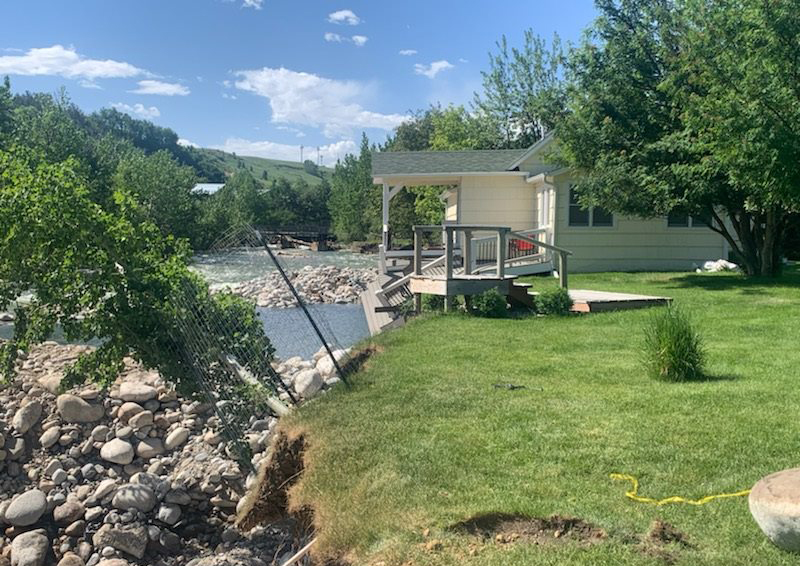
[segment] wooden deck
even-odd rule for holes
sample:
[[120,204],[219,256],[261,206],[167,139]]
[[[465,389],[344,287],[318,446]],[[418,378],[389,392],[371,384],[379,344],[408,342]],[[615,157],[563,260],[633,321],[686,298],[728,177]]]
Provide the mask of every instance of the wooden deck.
[[369,285],[365,291],[360,296],[361,303],[363,307],[369,330],[371,336],[375,336],[384,330],[402,325],[404,322],[402,317],[394,317],[393,314],[385,312],[376,312],[376,308],[385,306],[379,300],[376,294],[381,288],[382,281],[379,279]]
[[573,301],[572,312],[589,313],[644,308],[669,304],[672,298],[663,297],[590,290],[570,290],[569,294]]

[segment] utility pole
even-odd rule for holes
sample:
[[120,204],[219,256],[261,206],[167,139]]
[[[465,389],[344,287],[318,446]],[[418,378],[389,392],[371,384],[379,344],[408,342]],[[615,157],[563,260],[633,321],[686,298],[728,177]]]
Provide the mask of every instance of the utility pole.
[[303,153],[304,147],[302,144],[300,147],[300,162],[303,163]]
[[317,153],[317,164],[319,167],[320,163],[320,147],[318,146],[316,147]]

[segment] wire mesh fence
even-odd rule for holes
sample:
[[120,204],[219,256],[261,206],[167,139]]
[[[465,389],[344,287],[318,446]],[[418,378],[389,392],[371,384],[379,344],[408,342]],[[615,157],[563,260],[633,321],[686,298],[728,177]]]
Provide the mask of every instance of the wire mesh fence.
[[[176,360],[181,360],[205,401],[211,405],[240,463],[254,470],[248,439],[251,428],[271,417],[283,415],[304,396],[308,396],[309,387],[323,387],[336,381],[346,379],[339,366],[343,351],[322,304],[314,304],[324,283],[313,278],[299,278],[271,248],[258,230],[250,226],[241,226],[224,233],[210,251],[221,256],[236,254],[238,262],[250,261],[265,273],[251,281],[216,290],[220,301],[233,294],[255,302],[255,321],[251,319],[252,309],[240,316],[220,317],[220,310],[198,296],[197,288],[188,282],[174,291],[171,301],[179,322],[172,331]],[[296,378],[302,370],[311,370],[310,383],[300,386]]]

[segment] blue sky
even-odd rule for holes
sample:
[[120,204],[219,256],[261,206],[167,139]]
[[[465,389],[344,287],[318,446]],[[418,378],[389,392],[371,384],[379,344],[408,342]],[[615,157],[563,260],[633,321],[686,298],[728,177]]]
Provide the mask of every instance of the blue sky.
[[527,27],[548,38],[555,31],[566,41],[576,41],[595,15],[593,0],[505,0],[473,2],[445,0],[341,0],[50,0],[4,0],[0,5],[0,22],[4,22],[0,45],[0,76],[10,74],[14,92],[27,90],[53,92],[64,86],[75,103],[88,112],[108,105],[175,130],[186,143],[281,159],[299,159],[299,145],[307,147],[306,155],[316,159],[316,146],[322,146],[323,163],[329,165],[355,147],[362,131],[378,142],[410,111],[436,103],[470,103],[474,91],[482,89],[480,71],[487,69],[487,54],[504,33],[512,46],[518,45]]

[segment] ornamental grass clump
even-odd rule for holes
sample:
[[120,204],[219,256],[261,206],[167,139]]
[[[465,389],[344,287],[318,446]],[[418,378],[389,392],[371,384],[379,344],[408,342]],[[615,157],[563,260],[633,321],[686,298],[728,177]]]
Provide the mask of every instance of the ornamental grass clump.
[[651,377],[663,381],[677,382],[703,380],[706,354],[702,339],[689,318],[680,308],[670,305],[664,309],[660,309],[651,316],[644,330],[643,361],[646,369]]

